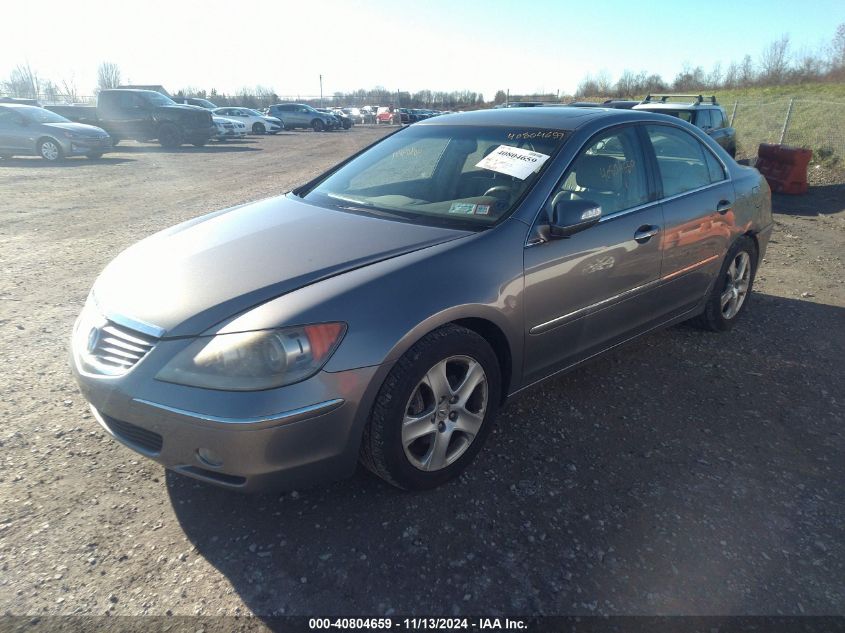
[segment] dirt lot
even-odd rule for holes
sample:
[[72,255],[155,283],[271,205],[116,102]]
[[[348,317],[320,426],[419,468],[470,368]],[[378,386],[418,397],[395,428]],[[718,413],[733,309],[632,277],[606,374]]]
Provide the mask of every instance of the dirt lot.
[[31,158],[0,161],[0,416],[0,614],[437,614],[845,614],[845,483],[843,421],[845,417],[845,185],[828,183],[799,198],[776,197],[777,228],[745,318],[732,333],[714,336],[683,326],[653,334],[583,369],[541,385],[508,404],[485,450],[459,482],[425,494],[402,494],[360,471],[352,480],[304,491],[247,498],[171,475],[108,438],[89,415],[66,366],[70,328],[96,275],[122,248],[159,229],[212,210],[282,192],[385,133],[360,127],[343,134],[297,133],[175,152],[129,142],[98,163],[78,158],[56,167]]

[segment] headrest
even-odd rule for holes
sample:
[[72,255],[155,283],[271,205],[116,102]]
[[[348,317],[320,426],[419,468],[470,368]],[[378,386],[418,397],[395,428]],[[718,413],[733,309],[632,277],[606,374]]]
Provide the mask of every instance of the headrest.
[[627,162],[611,156],[597,155],[583,155],[578,161],[575,168],[576,182],[579,187],[599,191],[621,191],[623,187],[623,175]]

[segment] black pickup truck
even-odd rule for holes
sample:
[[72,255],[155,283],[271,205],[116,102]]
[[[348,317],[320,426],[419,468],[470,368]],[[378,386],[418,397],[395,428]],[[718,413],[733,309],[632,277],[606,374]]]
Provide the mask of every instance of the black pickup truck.
[[96,107],[75,105],[51,106],[46,108],[73,121],[97,126],[106,130],[112,138],[114,145],[122,139],[131,138],[140,141],[158,140],[162,147],[176,147],[186,142],[200,147],[216,135],[211,113],[195,107],[179,105],[163,94],[149,90],[127,89],[103,90],[99,95]]

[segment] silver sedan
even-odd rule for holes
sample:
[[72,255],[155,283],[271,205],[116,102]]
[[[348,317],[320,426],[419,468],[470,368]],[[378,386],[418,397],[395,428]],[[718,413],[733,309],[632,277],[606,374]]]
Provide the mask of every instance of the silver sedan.
[[96,281],[73,333],[72,368],[99,424],[118,441],[184,475],[236,490],[297,486],[352,474],[358,461],[388,482],[405,489],[431,488],[456,477],[476,457],[505,398],[650,331],[688,320],[715,333],[733,328],[742,317],[773,226],[769,189],[757,170],[739,165],[701,130],[678,119],[653,113],[595,108],[519,108],[444,115],[400,130],[288,194],[196,218],[139,242],[112,261]]
[[43,108],[28,105],[8,104],[0,104],[0,157],[7,158],[17,155],[36,155],[49,162],[55,162],[69,156],[84,155],[90,158],[98,158],[113,145],[106,131],[96,126],[72,122],[61,116]]

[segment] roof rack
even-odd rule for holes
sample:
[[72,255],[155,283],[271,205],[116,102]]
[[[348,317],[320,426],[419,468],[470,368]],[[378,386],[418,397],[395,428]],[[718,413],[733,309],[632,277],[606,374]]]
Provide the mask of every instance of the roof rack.
[[648,94],[642,103],[652,103],[657,102],[662,103],[666,103],[669,98],[689,98],[694,100],[692,105],[698,105],[708,100],[713,105],[718,105],[716,99],[715,95],[708,96],[688,94]]

